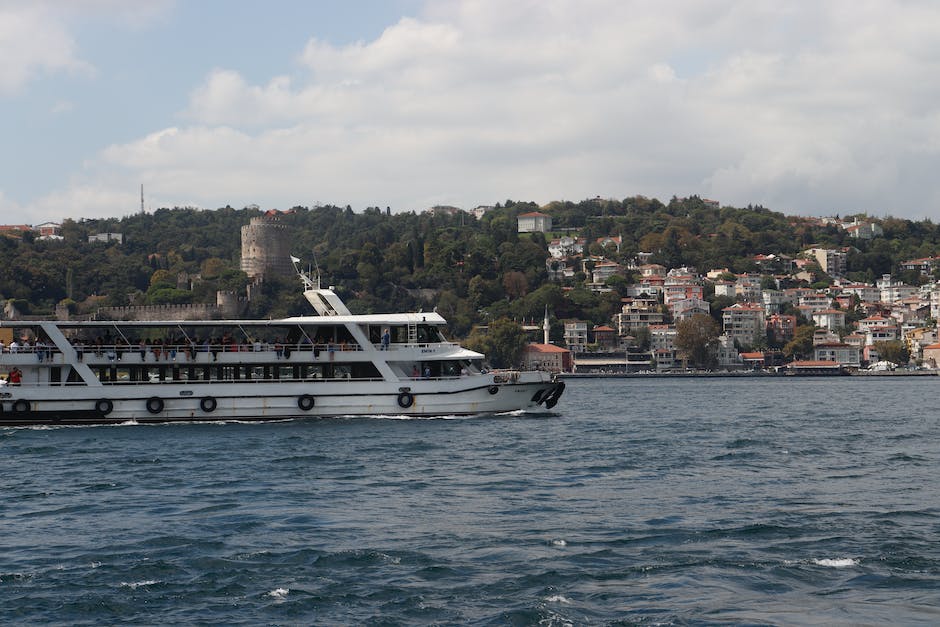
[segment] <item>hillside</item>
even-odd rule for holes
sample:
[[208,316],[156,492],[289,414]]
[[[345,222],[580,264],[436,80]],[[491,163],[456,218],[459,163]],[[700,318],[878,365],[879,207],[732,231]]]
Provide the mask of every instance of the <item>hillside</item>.
[[[788,216],[760,207],[720,207],[696,197],[663,202],[638,196],[622,200],[590,199],[576,203],[556,201],[546,206],[508,200],[486,211],[480,219],[456,209],[390,215],[376,207],[357,214],[347,207],[295,207],[281,218],[290,226],[291,250],[307,264],[315,259],[325,279],[339,288],[355,312],[386,311],[435,306],[451,321],[453,334],[466,337],[473,325],[502,318],[518,320],[540,319],[547,304],[556,319],[579,318],[603,325],[618,311],[625,284],[630,284],[640,252],[644,260],[671,268],[690,266],[701,272],[726,267],[731,273],[774,272],[758,266],[755,255],[799,256],[808,246],[848,248],[846,279],[869,282],[888,273],[917,284],[927,277],[899,269],[902,261],[934,255],[940,247],[940,228],[930,221],[876,220],[884,235],[870,240],[852,238],[849,231],[818,219]],[[77,313],[105,305],[213,302],[216,289],[243,291],[249,280],[239,269],[240,227],[261,212],[256,208],[213,210],[177,208],[107,220],[66,221],[61,228],[62,240],[41,240],[32,232],[0,238],[0,298],[12,300],[22,312],[47,315],[63,300]],[[251,315],[273,316],[306,311],[294,279],[266,281],[262,298],[253,300]],[[549,260],[548,243],[564,234],[588,243],[577,271],[554,280],[559,265]],[[517,215],[538,210],[553,217],[552,233],[517,233]],[[601,261],[617,262],[619,270],[604,281],[613,291],[586,287],[589,271]],[[88,242],[90,234],[122,233],[124,242]],[[598,238],[621,237],[619,248],[599,245]],[[787,287],[799,285],[799,279],[783,277]],[[816,282],[828,282],[831,278],[817,271]]]

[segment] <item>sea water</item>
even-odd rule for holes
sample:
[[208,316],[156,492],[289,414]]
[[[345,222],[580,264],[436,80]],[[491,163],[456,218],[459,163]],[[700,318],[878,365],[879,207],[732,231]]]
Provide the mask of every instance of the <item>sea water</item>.
[[574,380],[553,412],[455,419],[343,418],[278,423],[0,429],[0,619],[5,624],[271,624],[282,625],[411,624],[538,625],[647,624],[939,624],[940,612],[940,380],[932,377]]

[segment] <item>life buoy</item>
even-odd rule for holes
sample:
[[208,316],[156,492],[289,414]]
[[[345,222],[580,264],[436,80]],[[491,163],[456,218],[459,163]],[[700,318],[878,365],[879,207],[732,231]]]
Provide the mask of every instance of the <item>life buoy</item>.
[[156,397],[150,397],[146,402],[146,407],[147,411],[151,414],[158,414],[162,412],[164,408],[164,402],[162,398]]
[[217,400],[213,397],[205,397],[200,400],[200,407],[204,413],[210,413],[214,411],[217,406]]
[[397,399],[398,405],[402,408],[408,408],[412,406],[414,402],[414,395],[409,392],[403,392],[398,395]]
[[488,387],[488,390],[489,394],[494,395],[498,393],[500,388],[496,385],[492,385]]
[[100,399],[95,403],[95,408],[98,413],[104,416],[110,414],[113,409],[113,402],[108,399]]
[[304,394],[299,397],[297,401],[298,408],[304,411],[310,411],[314,407],[315,401],[314,397],[308,394]]
[[17,399],[13,404],[12,408],[14,413],[27,413],[30,409],[30,404],[28,400],[22,399]]

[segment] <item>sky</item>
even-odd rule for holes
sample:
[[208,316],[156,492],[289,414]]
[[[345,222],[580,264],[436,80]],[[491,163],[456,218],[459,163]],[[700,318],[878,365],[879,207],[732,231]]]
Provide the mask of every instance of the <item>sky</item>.
[[468,209],[512,199],[542,204],[558,199],[699,196],[735,206],[759,205],[791,215],[867,215],[937,220],[940,195],[940,2],[912,0],[781,2],[777,0],[244,0],[0,0],[0,222],[10,224],[126,216],[140,211],[140,185],[144,186],[145,210],[177,206],[283,209],[323,204],[417,212],[440,203]]

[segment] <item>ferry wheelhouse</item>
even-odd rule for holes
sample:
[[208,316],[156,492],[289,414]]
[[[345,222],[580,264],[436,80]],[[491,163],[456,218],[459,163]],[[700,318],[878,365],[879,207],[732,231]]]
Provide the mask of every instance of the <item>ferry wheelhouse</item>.
[[332,288],[320,288],[319,281],[302,274],[306,297],[319,315],[270,320],[58,321],[2,321],[10,341],[0,352],[0,372],[7,372],[6,384],[0,387],[0,425],[184,422],[228,420],[255,421],[348,415],[387,415],[432,416],[486,414],[554,407],[565,385],[543,371],[486,371],[483,355],[446,340],[442,332],[447,322],[437,312],[364,315],[352,315]]

